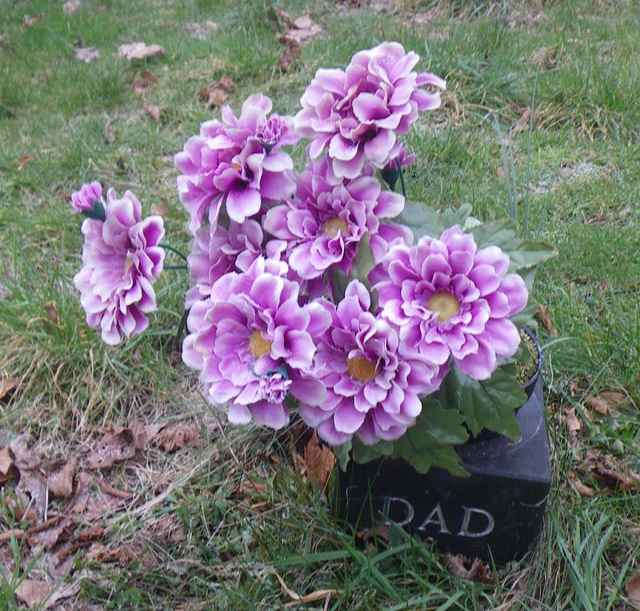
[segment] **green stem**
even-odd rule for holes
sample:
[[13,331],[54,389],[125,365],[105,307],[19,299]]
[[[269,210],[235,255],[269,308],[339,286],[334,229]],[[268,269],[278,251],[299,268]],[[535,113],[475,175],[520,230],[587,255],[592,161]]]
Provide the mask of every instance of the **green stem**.
[[163,269],[168,270],[187,270],[188,268],[187,266],[183,265],[168,265],[163,267]]
[[187,258],[184,254],[173,247],[165,243],[162,243],[158,245],[164,249],[172,252],[176,254],[180,257],[186,262],[188,262]]
[[181,317],[175,339],[176,344],[179,348],[182,336],[186,326],[188,314],[189,314],[189,310],[185,309]]
[[407,197],[403,172],[402,167],[399,161],[397,161],[397,162],[402,193],[405,198]]

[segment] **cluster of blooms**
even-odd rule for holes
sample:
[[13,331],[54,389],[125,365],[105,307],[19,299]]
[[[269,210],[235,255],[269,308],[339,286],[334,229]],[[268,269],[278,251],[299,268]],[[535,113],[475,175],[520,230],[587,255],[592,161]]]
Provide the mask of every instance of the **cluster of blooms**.
[[[356,434],[365,444],[400,438],[421,412],[421,397],[435,391],[453,364],[478,381],[490,377],[500,360],[515,354],[520,336],[509,318],[524,308],[528,292],[520,276],[508,273],[509,257],[496,247],[478,249],[473,237],[456,225],[437,237],[424,237],[414,246],[411,230],[393,221],[404,209],[404,196],[385,189],[374,173],[378,170],[393,189],[395,171],[416,161],[399,141],[423,111],[437,108],[446,83],[434,74],[414,72],[419,57],[396,43],[386,43],[355,55],[345,70],[319,70],[301,99],[302,110],[293,118],[271,114],[272,102],[260,93],[247,98],[238,117],[226,106],[219,121],[206,121],[175,158],[180,198],[189,215],[193,240],[188,262],[191,285],[186,297],[188,334],[183,344],[183,360],[198,372],[206,396],[213,404],[227,404],[229,421],[239,423],[255,422],[276,429],[288,424],[290,407],[296,405],[303,420],[331,445],[342,444]],[[76,280],[90,325],[101,328],[104,340],[113,344],[142,330],[155,303],[152,285],[162,268],[164,251],[157,246],[163,234],[162,219],[153,216],[141,222],[139,202],[129,192],[119,201],[111,190],[104,205],[105,220],[85,219],[84,265]],[[334,274],[352,274],[357,253],[366,235],[375,265],[368,276],[370,290],[359,280],[351,280],[342,299],[335,299]],[[72,196],[73,208],[88,214],[102,198],[100,185],[93,183]],[[291,158],[283,149],[302,138],[310,139],[308,166],[296,176]]]

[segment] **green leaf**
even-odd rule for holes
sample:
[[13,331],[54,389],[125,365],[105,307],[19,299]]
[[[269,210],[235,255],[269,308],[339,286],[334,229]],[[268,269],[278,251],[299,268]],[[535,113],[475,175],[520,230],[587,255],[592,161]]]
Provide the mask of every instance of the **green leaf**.
[[510,318],[511,321],[519,327],[528,327],[534,330],[538,330],[538,323],[535,314],[539,304],[529,302],[525,309],[516,315]]
[[471,204],[465,204],[456,209],[450,208],[442,211],[438,211],[421,202],[415,202],[407,201],[401,214],[394,220],[407,226],[412,229],[416,240],[424,236],[439,237],[442,232],[449,227],[457,224],[463,227],[472,210]]
[[511,262],[510,269],[512,272],[529,269],[544,262],[545,261],[558,255],[558,251],[550,245],[542,242],[526,241],[520,243],[517,249],[507,253],[510,257]]
[[465,442],[468,438],[468,434],[463,424],[462,415],[457,411],[443,408],[435,398],[429,397],[423,403],[423,409],[414,426],[408,429],[404,436],[394,443],[394,455],[407,461],[420,473],[427,473],[431,467],[438,467],[446,469],[452,474],[462,476],[467,475],[453,446]]
[[335,304],[336,303],[340,302],[344,297],[348,283],[348,279],[346,275],[343,271],[336,267],[331,272],[331,279],[332,293]]
[[473,227],[470,232],[474,236],[478,249],[490,246],[497,246],[508,254],[517,249],[521,243],[517,236],[514,224],[510,219],[506,218],[497,221],[486,223]]
[[526,394],[517,380],[515,366],[510,364],[497,369],[489,380],[478,381],[462,373],[457,367],[453,367],[443,382],[439,392],[439,397],[443,404],[463,415],[465,423],[474,435],[485,429],[504,435],[515,441],[521,436],[520,428],[514,412],[526,402]]
[[363,443],[355,436],[352,441],[352,457],[355,462],[359,464],[363,464],[382,457],[392,455],[393,451],[393,442],[381,441],[374,445],[367,445]]
[[346,471],[350,458],[350,454],[352,446],[352,440],[338,446],[333,447],[333,451],[336,458],[338,462],[340,469],[344,472]]
[[357,250],[351,273],[352,277],[358,279],[368,287],[369,286],[368,275],[375,264],[369,241],[369,235],[367,232],[359,241]]

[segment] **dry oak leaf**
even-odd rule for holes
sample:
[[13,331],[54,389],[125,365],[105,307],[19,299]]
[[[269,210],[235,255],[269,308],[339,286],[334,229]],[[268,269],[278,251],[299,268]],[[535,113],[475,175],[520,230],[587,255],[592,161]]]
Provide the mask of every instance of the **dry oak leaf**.
[[315,431],[304,448],[303,460],[308,479],[314,485],[322,489],[324,489],[335,466],[335,457],[330,448],[325,445],[320,443]]
[[472,561],[461,555],[446,554],[446,563],[447,567],[452,574],[461,578],[482,583],[489,583],[493,580],[489,566],[478,558],[474,558]]
[[122,462],[134,457],[136,451],[134,434],[127,427],[107,434],[98,442],[87,458],[87,467],[90,469],[108,469],[118,462]]
[[81,6],[81,2],[78,0],[67,0],[63,5],[63,12],[68,15],[71,15],[77,12]]
[[581,470],[590,472],[608,487],[613,489],[618,488],[625,490],[640,490],[640,475],[626,468],[611,456],[603,454],[597,450],[589,449],[584,462],[581,466]]
[[47,477],[47,483],[50,493],[54,496],[60,498],[69,498],[73,493],[73,482],[77,466],[77,458],[74,456],[67,461],[61,461],[53,465]]
[[585,405],[596,412],[602,415],[609,415],[609,406],[608,402],[599,397],[593,396],[589,396],[585,401]]
[[3,376],[0,379],[0,400],[2,400],[18,387],[18,379],[14,377],[8,376]]
[[15,592],[17,598],[29,608],[39,607],[45,602],[53,590],[53,586],[44,581],[29,579],[25,579],[19,585]]
[[154,84],[158,82],[158,77],[148,70],[144,70],[139,78],[135,79],[133,82],[132,87],[135,94],[140,95],[148,88]]
[[548,309],[545,305],[539,304],[536,310],[535,316],[550,336],[557,337],[558,335],[558,331],[552,319]]
[[604,391],[596,396],[590,396],[585,401],[586,405],[595,411],[603,415],[608,415],[611,410],[615,409],[626,402],[628,399],[627,395],[618,391]]
[[143,108],[145,112],[153,121],[158,122],[160,119],[161,110],[159,106],[152,104],[144,104]]
[[194,423],[178,423],[165,426],[153,439],[154,444],[164,451],[171,452],[178,450],[189,444],[197,444],[200,440],[200,428]]
[[148,45],[143,42],[134,42],[123,45],[120,45],[118,51],[119,56],[130,61],[148,59],[163,56],[165,52],[164,48],[156,44]]
[[79,47],[74,49],[74,55],[75,59],[88,63],[92,62],[96,60],[100,57],[100,52],[97,48],[91,47],[85,48]]
[[636,570],[626,583],[625,587],[626,593],[630,603],[635,609],[640,610],[640,570]]

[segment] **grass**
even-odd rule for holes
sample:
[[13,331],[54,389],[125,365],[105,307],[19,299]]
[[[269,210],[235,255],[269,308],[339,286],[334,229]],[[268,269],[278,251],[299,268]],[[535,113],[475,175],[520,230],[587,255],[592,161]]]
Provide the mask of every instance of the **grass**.
[[[19,379],[18,389],[0,411],[3,438],[27,430],[44,447],[57,454],[82,450],[100,426],[140,419],[154,422],[189,414],[199,420],[210,443],[169,457],[154,452],[132,466],[115,467],[113,477],[138,491],[140,503],[153,499],[172,481],[171,493],[142,515],[134,507],[106,518],[110,546],[140,540],[141,559],[125,566],[77,561],[91,575],[83,580],[79,598],[108,608],[273,609],[288,601],[273,573],[298,593],[335,588],[328,609],[619,609],[624,603],[624,582],[638,566],[639,496],[617,490],[590,498],[579,497],[566,482],[589,448],[620,456],[630,469],[640,470],[640,381],[637,364],[640,360],[640,102],[639,9],[633,0],[543,2],[403,0],[389,3],[391,12],[374,11],[368,3],[284,1],[160,0],[85,0],[77,14],[65,16],[59,3],[36,0],[4,3],[0,17],[0,371]],[[291,465],[286,437],[216,426],[180,362],[170,336],[178,321],[185,281],[175,272],[165,273],[158,289],[160,308],[150,332],[119,350],[107,349],[86,325],[71,280],[79,266],[81,237],[67,204],[70,192],[89,178],[138,193],[146,211],[162,210],[173,243],[188,248],[185,217],[175,194],[172,156],[212,113],[198,98],[198,90],[225,74],[236,82],[233,106],[258,89],[271,97],[280,112],[295,112],[299,97],[318,66],[344,65],[355,51],[394,38],[423,56],[422,66],[446,77],[450,87],[444,108],[422,120],[407,139],[420,160],[408,175],[409,196],[442,207],[471,202],[477,215],[486,219],[512,214],[525,234],[554,243],[561,253],[539,276],[535,298],[547,305],[564,341],[548,338],[546,375],[555,482],[543,539],[528,561],[499,571],[495,583],[479,584],[452,577],[434,549],[394,531],[390,546],[361,545],[335,522],[322,495],[303,482]],[[283,75],[277,67],[280,48],[272,3],[297,16],[308,10],[325,32],[305,46],[295,69]],[[587,417],[583,399],[604,389],[623,389],[631,401],[611,418]],[[165,58],[136,66],[116,58],[117,46],[137,39],[164,46]],[[183,541],[171,545],[153,537],[154,526],[163,515],[176,516],[186,534]],[[561,405],[575,405],[583,423],[579,444],[571,443],[561,419]],[[14,589],[28,573],[29,564],[1,578],[0,606],[11,609]],[[184,29],[185,22],[215,20],[221,27],[205,41],[195,40]],[[159,79],[142,97],[133,94],[132,83],[147,68]],[[74,45],[98,47],[102,58],[88,65],[73,59]],[[153,122],[143,111],[143,101],[161,106],[161,122]],[[253,494],[239,492],[248,477],[262,484]],[[417,24],[412,15],[435,10],[431,22]],[[24,14],[41,16],[33,27],[23,27]],[[26,551],[17,541],[10,550],[15,560]]]

